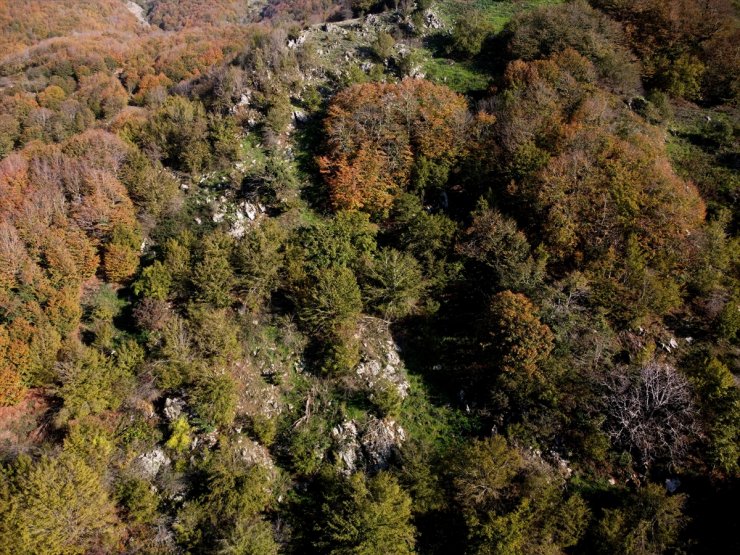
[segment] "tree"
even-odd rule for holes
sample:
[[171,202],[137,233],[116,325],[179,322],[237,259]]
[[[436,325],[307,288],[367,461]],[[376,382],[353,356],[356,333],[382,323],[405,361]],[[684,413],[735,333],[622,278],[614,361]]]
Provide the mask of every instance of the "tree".
[[411,521],[411,498],[401,488],[395,478],[384,471],[369,479],[361,473],[356,473],[347,480],[335,497],[329,498],[323,506],[324,522],[322,526],[322,539],[317,547],[333,555],[351,554],[360,555],[374,555],[380,553],[393,553],[399,555],[410,555],[414,553],[415,539],[415,531]]
[[509,373],[522,373],[529,376],[539,373],[539,366],[549,355],[553,347],[553,335],[548,326],[541,323],[531,302],[524,295],[505,291],[495,295],[490,306],[490,323],[492,346],[497,361],[503,371]]
[[528,553],[556,553],[577,543],[585,532],[589,514],[586,504],[578,495],[566,495],[563,478],[541,460],[536,460],[509,446],[502,436],[493,436],[466,444],[453,458],[450,470],[455,498],[463,514],[468,530],[468,552],[482,554],[522,555]]
[[27,356],[23,356],[28,352],[28,347],[24,341],[19,342],[13,331],[3,324],[0,328],[0,406],[12,406],[21,401],[27,391],[20,372],[27,362]]
[[279,551],[278,545],[274,538],[274,532],[271,524],[259,518],[246,519],[239,516],[235,526],[221,541],[221,547],[217,550],[217,555],[278,555]]
[[483,265],[492,273],[493,283],[499,287],[512,290],[532,290],[542,278],[544,260],[535,260],[531,253],[530,245],[525,235],[518,229],[515,221],[502,215],[499,211],[490,208],[484,203],[474,212],[471,226],[465,231],[465,235],[457,249],[460,253]]
[[503,437],[496,435],[483,440],[475,441],[468,445],[456,460],[454,483],[456,494],[460,503],[467,507],[483,509],[489,508],[499,499],[501,491],[510,486],[513,479],[517,474],[523,464],[521,457],[517,451],[509,448],[506,441]]
[[368,214],[354,211],[342,210],[329,220],[313,226],[299,229],[296,240],[301,249],[301,258],[294,263],[300,264],[299,272],[311,272],[321,269],[325,269],[333,265],[346,267],[359,272],[366,260],[374,254],[377,248],[376,237],[379,227],[371,222]]
[[598,553],[609,554],[618,552],[627,555],[650,555],[664,553],[677,542],[679,533],[685,520],[681,510],[686,498],[682,495],[668,495],[663,486],[649,483],[624,499],[621,507],[614,509],[606,509],[597,529]]
[[263,518],[272,501],[275,475],[265,464],[246,463],[243,448],[239,443],[232,443],[224,436],[218,448],[202,466],[205,485],[198,496],[187,501],[179,511],[175,531],[182,546],[195,551],[205,550],[220,553],[244,553],[257,555],[277,553],[271,525]]
[[508,49],[513,59],[533,60],[549,56],[570,47],[592,62],[598,70],[600,81],[616,92],[626,94],[640,89],[640,68],[626,44],[627,40],[622,26],[582,1],[552,6],[545,6],[518,14],[507,24],[504,33],[509,36]]
[[233,265],[236,273],[237,289],[246,306],[254,310],[262,306],[279,284],[284,261],[284,253],[283,249],[286,238],[285,230],[271,219],[256,228],[249,230],[244,238],[236,245],[233,255]]
[[392,35],[384,31],[379,31],[372,45],[373,53],[382,63],[392,56],[394,52],[394,47],[396,42]]
[[353,272],[347,268],[333,266],[328,268],[319,270],[311,276],[314,280],[300,295],[299,317],[307,329],[319,343],[323,370],[327,372],[345,372],[354,367],[359,361],[359,346],[356,332],[362,308],[361,292]]
[[484,20],[480,11],[474,10],[461,14],[459,18],[454,23],[448,47],[448,53],[466,59],[475,57],[481,52],[484,42],[489,35],[493,33],[493,29],[491,25]]
[[604,392],[603,403],[609,419],[609,433],[614,443],[629,450],[633,450],[646,467],[659,458],[665,458],[674,463],[678,461],[695,431],[695,410],[690,387],[686,378],[669,364],[656,361],[651,361],[640,368],[636,374],[624,368],[603,380]]
[[450,165],[463,153],[467,106],[463,98],[445,87],[422,80],[406,79],[398,84],[364,84],[352,86],[336,95],[329,107],[325,125],[327,136],[327,154],[318,160],[330,189],[335,208],[361,209],[374,214],[382,213],[389,208],[393,200],[409,183],[415,159],[423,157],[433,163]]
[[447,282],[460,271],[459,263],[449,261],[448,258],[453,252],[452,248],[457,230],[457,224],[445,214],[430,213],[426,210],[417,196],[405,192],[396,199],[390,213],[390,217],[386,227],[386,232],[400,249],[413,255],[421,264],[425,279],[437,290],[442,289]]
[[179,187],[176,179],[158,162],[154,163],[143,153],[136,148],[132,148],[119,170],[119,177],[126,187],[133,201],[141,213],[148,214],[156,218],[163,214],[171,205],[178,193]]
[[176,238],[170,238],[165,241],[164,248],[164,263],[172,278],[172,289],[174,294],[181,297],[187,297],[191,291],[191,281],[193,270],[194,261],[193,250],[194,237],[189,233],[185,232]]
[[3,362],[0,362],[0,388],[0,406],[11,406],[16,404],[24,398],[26,390],[21,378],[20,374]]
[[103,267],[106,278],[110,281],[120,283],[126,282],[138,270],[141,242],[141,237],[136,227],[130,227],[121,224],[114,227],[110,241],[106,246],[103,257]]
[[223,427],[229,426],[233,422],[236,415],[237,395],[234,379],[227,375],[206,374],[199,377],[192,391],[192,397],[191,401],[194,409],[203,425],[208,428]]
[[88,347],[80,346],[80,351],[71,355],[71,359],[64,362],[60,367],[59,371],[62,383],[59,392],[64,404],[58,415],[58,420],[63,422],[67,420],[80,418],[92,414],[97,414],[105,410],[118,408],[129,392],[133,384],[133,376],[123,368],[113,364],[111,360],[96,350]]
[[354,332],[362,307],[361,293],[354,275],[349,269],[342,267],[332,267],[318,271],[315,282],[302,300],[300,313],[301,319],[311,332],[322,337],[344,337]]
[[369,304],[374,307],[387,319],[394,319],[406,317],[413,312],[424,289],[424,284],[419,264],[413,256],[402,253],[394,249],[382,249],[372,261],[367,271],[364,291]]
[[197,290],[196,297],[200,301],[211,304],[218,308],[228,307],[232,301],[231,291],[235,283],[235,276],[230,263],[232,247],[232,241],[227,235],[219,233],[213,233],[206,236],[201,246],[200,253],[200,260],[193,268],[192,280]]
[[208,142],[208,123],[203,105],[199,102],[193,102],[181,96],[171,96],[165,102],[154,114],[147,124],[145,132],[141,138],[143,146],[153,148],[160,152],[164,162],[177,168],[191,172],[197,172],[203,169],[210,156],[210,146]]
[[223,365],[238,360],[242,353],[241,345],[239,341],[239,329],[232,313],[226,309],[213,309],[205,305],[190,305],[188,311],[188,328],[190,345],[196,349],[199,355],[213,365]]
[[736,475],[740,469],[740,391],[735,385],[734,378],[728,367],[715,358],[701,362],[689,368],[689,377],[698,392],[697,400],[702,410],[702,419],[707,425],[709,463],[714,467],[730,475]]
[[170,274],[165,265],[158,261],[156,261],[151,265],[143,269],[140,276],[133,285],[134,293],[142,297],[162,301],[167,300],[172,284],[172,279]]
[[54,458],[46,456],[33,465],[26,457],[17,461],[11,469],[4,469],[5,479],[9,481],[0,501],[6,503],[5,510],[0,511],[0,550],[10,553],[29,554],[46,553],[64,555],[80,555],[98,550],[107,551],[114,548],[120,535],[115,506],[108,496],[103,476],[74,455],[63,454]]

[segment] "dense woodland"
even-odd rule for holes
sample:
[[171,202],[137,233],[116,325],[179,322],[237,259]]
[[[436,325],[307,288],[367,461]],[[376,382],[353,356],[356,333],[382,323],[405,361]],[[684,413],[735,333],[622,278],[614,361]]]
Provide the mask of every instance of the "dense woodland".
[[740,257],[738,193],[740,178],[740,20],[735,0],[176,0],[0,0],[0,554],[356,554],[636,555],[740,553],[737,513],[740,472]]

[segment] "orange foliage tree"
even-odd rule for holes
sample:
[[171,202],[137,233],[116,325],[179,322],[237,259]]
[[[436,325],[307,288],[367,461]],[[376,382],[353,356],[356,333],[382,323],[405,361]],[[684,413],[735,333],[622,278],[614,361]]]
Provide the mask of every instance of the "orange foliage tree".
[[60,145],[43,145],[36,142],[0,161],[0,405],[19,401],[25,385],[41,385],[48,383],[62,339],[75,332],[81,318],[80,289],[83,282],[94,275],[99,265],[99,256],[103,252],[105,276],[111,280],[124,281],[137,269],[140,241],[133,205],[117,175],[130,147],[113,135],[102,131],[88,131]]
[[325,124],[328,153],[319,159],[319,164],[329,186],[333,203],[336,209],[359,209],[378,213],[388,208],[395,197],[408,187],[415,164],[424,161],[449,167],[463,152],[468,115],[466,99],[447,88],[422,80],[407,79],[397,84],[363,84],[353,86],[339,93],[331,103]]
[[549,59],[532,62],[514,61],[506,72],[508,87],[497,113],[495,142],[504,165],[499,171],[511,179],[506,191],[512,203],[540,234],[554,259],[580,261],[595,260],[611,249],[623,251],[632,235],[658,259],[679,251],[687,236],[703,223],[704,205],[695,187],[677,176],[669,163],[661,130],[650,125],[627,109],[619,98],[593,87],[596,75],[592,64],[573,50],[567,50]]

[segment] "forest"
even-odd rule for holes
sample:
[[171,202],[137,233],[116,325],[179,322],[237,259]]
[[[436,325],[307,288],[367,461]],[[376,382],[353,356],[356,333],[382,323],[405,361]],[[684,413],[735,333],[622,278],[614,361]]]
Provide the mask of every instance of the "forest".
[[730,0],[0,0],[0,555],[194,554],[243,555],[680,555],[740,553],[740,191],[740,4]]

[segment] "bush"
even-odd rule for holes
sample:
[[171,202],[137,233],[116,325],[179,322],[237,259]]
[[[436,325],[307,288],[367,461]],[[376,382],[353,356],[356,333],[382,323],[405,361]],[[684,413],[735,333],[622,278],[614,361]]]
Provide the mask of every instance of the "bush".
[[458,57],[468,59],[477,56],[481,52],[485,39],[493,33],[493,28],[483,18],[479,12],[474,12],[461,15],[454,24],[448,48],[448,53]]
[[60,370],[62,381],[59,393],[63,401],[63,406],[58,415],[59,422],[64,422],[69,419],[76,419],[92,414],[96,414],[109,409],[116,410],[132,390],[134,383],[132,374],[114,363],[95,349],[83,347],[81,353],[72,355],[72,359],[63,364]]
[[373,404],[378,410],[381,417],[398,418],[403,400],[395,383],[388,380],[378,380],[374,386],[370,397]]
[[373,43],[372,48],[373,52],[378,59],[383,62],[389,58],[394,54],[394,47],[396,42],[393,36],[386,32],[379,31]]
[[98,550],[113,551],[119,540],[121,532],[116,515],[116,509],[107,492],[103,476],[77,457],[63,454],[57,458],[44,457],[34,464],[27,458],[23,457],[15,463],[10,473],[6,471],[4,479],[5,483],[0,495],[0,551],[8,553],[28,554],[35,553],[53,553],[63,555],[74,555]]
[[186,417],[184,415],[180,416],[170,424],[170,436],[165,445],[169,449],[181,455],[190,445],[192,440],[190,436],[191,432],[191,428]]
[[133,522],[139,524],[149,524],[154,522],[158,515],[157,511],[159,502],[157,495],[152,490],[152,486],[147,481],[139,479],[130,479],[119,483],[116,489],[116,497],[120,505],[124,508],[126,518],[129,522]]
[[355,553],[360,554],[393,553],[397,555],[410,555],[414,552],[416,532],[411,522],[411,498],[400,486],[395,478],[387,473],[381,473],[369,479],[359,472],[350,477],[337,491],[329,495],[323,506],[324,512],[321,523],[322,533],[321,550],[333,553]]
[[225,427],[233,423],[236,413],[237,398],[236,387],[233,379],[226,375],[211,375],[200,376],[192,390],[190,402],[200,421],[207,428]]
[[250,417],[251,430],[258,441],[264,445],[270,446],[273,442],[277,433],[277,425],[276,418],[259,414]]
[[313,415],[292,430],[289,439],[289,451],[292,466],[297,473],[308,476],[317,473],[325,459],[326,453],[330,446],[330,437],[328,423],[321,416]]
[[362,303],[360,290],[354,275],[348,268],[340,267],[331,267],[317,272],[315,281],[301,300],[300,316],[303,323],[312,333],[321,338],[346,338],[355,331],[362,308]]

